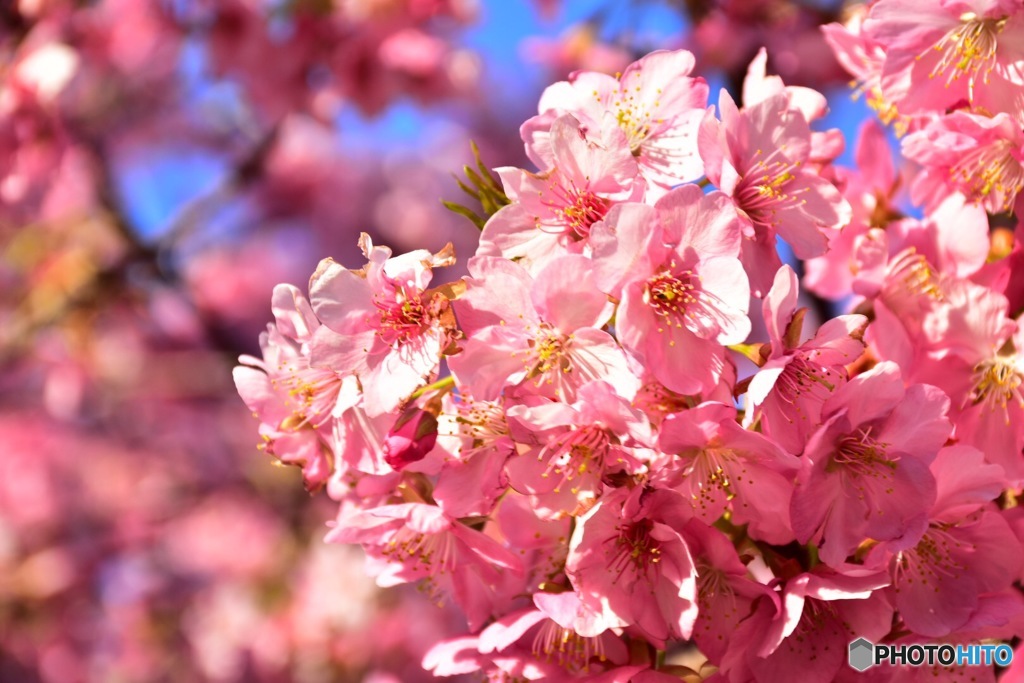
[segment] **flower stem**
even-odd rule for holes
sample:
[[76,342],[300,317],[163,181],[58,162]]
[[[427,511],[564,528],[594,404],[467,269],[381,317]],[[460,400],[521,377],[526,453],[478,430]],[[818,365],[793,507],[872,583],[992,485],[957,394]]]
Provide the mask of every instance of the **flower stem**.
[[417,390],[411,395],[410,400],[413,400],[429,392],[449,389],[454,387],[454,378],[450,375],[431,384],[424,386]]

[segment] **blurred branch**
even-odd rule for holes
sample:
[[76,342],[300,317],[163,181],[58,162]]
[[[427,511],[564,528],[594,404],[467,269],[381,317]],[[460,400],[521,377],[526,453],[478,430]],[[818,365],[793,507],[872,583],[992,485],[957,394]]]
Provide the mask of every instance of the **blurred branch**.
[[143,243],[137,230],[131,224],[122,203],[116,193],[110,161],[102,145],[98,143],[92,145],[102,183],[101,201],[116,227],[130,246],[130,252],[126,258],[146,267],[165,285],[173,288],[190,307],[203,328],[208,342],[215,348],[234,358],[248,349],[223,325],[200,309],[190,295],[171,255],[171,250],[182,239],[199,228],[203,218],[213,206],[222,204],[229,197],[262,176],[264,162],[277,136],[278,127],[275,125],[253,150],[239,161],[225,179],[210,193],[202,196],[183,208],[173,222],[164,239],[154,248]]
[[245,189],[263,176],[264,164],[278,137],[280,126],[276,123],[257,143],[209,192],[205,193],[185,204],[171,221],[170,226],[160,241],[159,252],[165,254],[171,251],[194,233],[202,226],[202,219],[221,206],[236,193]]
[[234,358],[249,349],[220,323],[203,312],[191,298],[171,256],[174,247],[201,227],[203,219],[212,210],[262,176],[264,162],[277,137],[278,126],[274,126],[258,144],[234,166],[230,173],[210,192],[201,196],[184,207],[173,221],[164,239],[155,247],[142,241],[139,231],[132,224],[117,192],[110,160],[102,141],[88,136],[80,136],[80,142],[91,151],[97,180],[97,198],[107,224],[113,228],[125,245],[125,254],[114,263],[89,272],[56,302],[41,312],[35,310],[25,302],[8,322],[5,332],[0,339],[0,364],[6,364],[30,349],[34,338],[41,330],[53,325],[73,312],[102,304],[125,291],[131,277],[147,275],[165,286],[172,288],[191,309],[204,330],[207,341],[215,348]]

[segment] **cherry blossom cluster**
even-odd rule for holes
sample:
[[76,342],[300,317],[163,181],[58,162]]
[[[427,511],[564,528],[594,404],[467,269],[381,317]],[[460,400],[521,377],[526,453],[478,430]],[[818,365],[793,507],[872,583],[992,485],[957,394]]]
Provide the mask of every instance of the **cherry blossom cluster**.
[[1024,7],[1017,0],[981,0],[977,2],[930,2],[926,0],[881,0],[869,8],[863,5],[845,25],[831,24],[823,29],[840,62],[858,80],[858,86],[885,122],[896,122],[901,131],[911,131],[902,141],[903,154],[923,167],[910,188],[913,200],[932,212],[953,190],[991,213],[1020,212],[1015,203],[1024,186],[1024,132]]
[[[394,254],[363,235],[364,266],[352,270],[326,258],[312,275],[308,293],[280,284],[273,293],[274,322],[261,338],[262,358],[243,357],[234,375],[239,392],[259,420],[265,450],[280,461],[301,467],[307,489],[325,489],[340,509],[327,540],[361,545],[380,586],[415,582],[440,603],[454,602],[466,616],[467,635],[435,644],[423,664],[439,676],[482,672],[487,680],[730,681],[847,680],[846,645],[858,637],[887,643],[1008,641],[1024,631],[1024,602],[1016,585],[1024,570],[1018,493],[1024,477],[1024,373],[1020,249],[1005,238],[1021,186],[1021,40],[1014,37],[1024,6],[1008,0],[975,3],[881,0],[846,27],[830,26],[827,36],[888,121],[900,121],[905,155],[922,166],[911,179],[898,172],[880,124],[866,124],[856,145],[856,169],[834,165],[845,144],[838,130],[817,130],[828,105],[822,94],[767,75],[763,50],[750,66],[739,104],[724,90],[709,107],[709,88],[686,50],[652,52],[614,76],[585,71],[546,89],[520,133],[535,170],[496,168],[508,204],[489,217],[463,279],[438,285],[433,271],[455,262],[451,249]],[[841,301],[849,312],[831,317],[799,305],[808,293]],[[907,680],[908,670],[878,667],[864,675],[871,680]],[[930,680],[959,680],[965,671],[938,667],[916,672]],[[897,200],[906,183],[924,210],[913,218]],[[798,271],[779,257],[781,241],[792,251]],[[994,680],[992,669],[970,669],[973,680]]]

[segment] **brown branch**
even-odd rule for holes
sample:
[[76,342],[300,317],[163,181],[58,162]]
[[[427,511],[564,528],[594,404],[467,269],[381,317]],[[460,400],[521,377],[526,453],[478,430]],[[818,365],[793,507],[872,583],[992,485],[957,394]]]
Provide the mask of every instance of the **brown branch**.
[[116,262],[98,270],[43,315],[35,315],[26,309],[23,314],[14,316],[0,342],[0,365],[5,365],[29,350],[36,334],[75,311],[97,306],[120,295],[128,288],[130,276],[147,275],[164,286],[173,288],[190,308],[204,329],[206,340],[214,348],[233,358],[248,350],[248,344],[236,338],[230,329],[200,309],[188,294],[173,259],[173,250],[180,241],[199,229],[206,214],[261,177],[265,161],[276,139],[278,129],[276,125],[232,170],[218,185],[214,191],[202,196],[182,209],[161,242],[154,246],[145,243],[129,219],[123,203],[116,190],[111,164],[102,141],[82,134],[78,141],[91,152],[94,170],[97,178],[97,199],[106,219],[126,245],[125,253]]
[[244,157],[234,164],[230,172],[217,183],[212,190],[185,204],[176,215],[160,242],[159,252],[169,252],[194,233],[201,226],[203,217],[222,205],[235,194],[242,191],[263,177],[265,163],[277,140],[280,128],[279,124],[275,124]]

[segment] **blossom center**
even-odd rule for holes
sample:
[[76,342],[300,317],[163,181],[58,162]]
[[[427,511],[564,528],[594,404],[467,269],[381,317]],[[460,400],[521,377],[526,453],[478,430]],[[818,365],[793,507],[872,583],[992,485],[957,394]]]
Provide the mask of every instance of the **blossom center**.
[[744,174],[736,193],[736,201],[754,224],[767,229],[775,226],[778,222],[776,215],[778,210],[793,207],[804,201],[799,197],[808,189],[803,187],[797,188],[792,187],[792,181],[797,178],[793,171],[800,164],[789,160],[783,155],[781,147],[764,157],[762,150],[757,150],[749,167]]
[[571,368],[567,355],[567,343],[565,338],[547,324],[542,324],[538,335],[528,343],[531,348],[529,377],[543,376],[555,369],[565,372],[569,372]]
[[[630,149],[634,156],[639,156],[643,144],[654,132],[654,124],[664,124],[664,118],[656,118],[651,114],[662,106],[659,98],[651,102],[644,102],[639,96],[642,88],[638,85],[631,86],[621,80],[622,76],[618,74],[620,82],[612,94],[607,106],[614,114],[616,122],[626,135]],[[632,71],[632,77],[639,80],[642,74],[639,70]],[[600,101],[600,94],[595,90],[594,95]],[[656,92],[661,95],[661,88]]]
[[600,637],[583,637],[571,629],[565,628],[550,619],[544,622],[533,639],[532,652],[535,657],[553,662],[570,672],[589,672],[591,660],[596,657],[602,662],[606,660],[604,645]]
[[714,508],[719,494],[724,494],[727,500],[731,500],[735,495],[730,470],[738,459],[737,455],[731,448],[709,447],[695,451],[688,467],[684,470],[693,503],[703,509]]
[[661,558],[661,543],[652,537],[653,523],[650,519],[643,519],[638,521],[618,526],[619,535],[610,539],[614,545],[609,564],[610,568],[616,572],[616,582],[624,572],[631,568],[638,574],[650,579],[650,573],[654,571]]
[[430,534],[418,533],[405,525],[397,530],[394,536],[381,550],[382,554],[391,561],[402,563],[410,562],[413,568],[421,568],[432,574],[449,572],[456,566],[456,551],[454,537],[446,531]]
[[[646,284],[643,300],[660,319],[657,331],[662,334],[667,327],[685,328],[703,338],[711,338],[718,334],[722,327],[724,316],[722,312],[723,302],[715,295],[701,288],[700,277],[690,270],[675,272],[676,263],[672,261],[667,269],[651,277]],[[670,341],[670,346],[674,346],[674,341]]]
[[1024,393],[1021,388],[1024,380],[1017,366],[1016,357],[997,356],[979,363],[974,367],[973,388],[967,400],[975,404],[983,404],[990,410],[1002,410],[1006,417],[1006,424],[1011,424],[1007,407],[1010,402],[1015,402],[1024,408]]
[[391,346],[405,344],[420,334],[429,323],[430,317],[421,299],[418,294],[409,294],[403,286],[395,289],[393,297],[374,295],[373,303],[380,313],[377,334],[386,343]]
[[[688,314],[688,308],[698,301],[696,294],[697,290],[693,275],[690,271],[685,271],[678,276],[666,271],[656,275],[648,281],[644,300],[661,319],[664,324],[682,329]],[[659,327],[657,332],[663,332],[665,328]]]
[[572,229],[578,238],[584,238],[589,236],[591,226],[604,218],[610,207],[610,202],[589,191],[576,194],[574,202],[563,210],[563,214],[567,223]]
[[936,301],[942,301],[944,297],[938,275],[925,257],[917,253],[915,248],[911,247],[897,255],[890,267],[885,288],[887,294],[904,294],[908,293],[915,296],[924,296]]
[[647,303],[661,316],[666,318],[675,319],[676,326],[680,326],[678,319],[685,314],[686,306],[696,301],[694,294],[695,286],[692,281],[692,275],[691,271],[686,271],[679,277],[675,276],[670,273],[666,272],[657,275],[648,282],[647,293]]
[[722,599],[735,600],[735,592],[726,573],[713,565],[703,558],[697,561],[696,566],[698,581],[698,598],[703,609],[712,599]]
[[854,635],[850,627],[834,602],[808,597],[804,602],[803,609],[799,620],[791,635],[779,646],[794,654],[798,652],[811,663],[827,655],[828,651],[838,642],[846,643]]
[[968,195],[977,198],[985,198],[992,194],[1000,203],[1000,209],[1009,212],[1017,195],[1024,190],[1024,168],[1014,154],[1016,149],[1010,140],[999,139],[961,153],[949,171],[953,181],[962,187]]
[[635,108],[635,103],[631,102],[632,98],[620,100],[617,105],[616,120],[619,126],[626,134],[632,153],[637,154],[643,142],[649,135],[650,129],[645,120],[651,115]]
[[[816,399],[823,402],[835,388],[839,376],[837,372],[815,361],[805,353],[797,353],[785,367],[776,383],[780,398],[784,401],[794,406],[799,414],[801,413],[800,403],[802,399]],[[800,414],[802,420],[808,419],[806,415]]]
[[470,405],[460,404],[458,414],[455,419],[459,427],[459,431],[461,435],[471,438],[475,441],[488,442],[507,437],[509,432],[504,412],[496,403],[477,401]]
[[926,586],[931,586],[938,590],[938,584],[945,578],[959,578],[960,572],[966,568],[953,557],[953,551],[964,546],[944,525],[932,525],[914,548],[899,553],[895,561],[894,583],[898,593],[902,584],[912,584],[916,581]]
[[987,82],[988,76],[996,65],[997,39],[1007,20],[982,19],[972,12],[967,12],[960,16],[960,24],[946,33],[933,48],[942,54],[938,62],[929,75],[930,78],[945,77],[947,86],[965,74],[969,77],[972,89],[977,78]]
[[828,472],[839,470],[856,477],[890,478],[897,467],[897,461],[889,458],[886,451],[889,444],[877,440],[871,435],[872,427],[858,429],[855,433],[841,437],[837,443],[831,459],[827,467]]
[[272,385],[276,387],[280,385],[287,391],[287,402],[294,412],[282,422],[281,428],[291,430],[299,429],[307,424],[314,426],[320,426],[329,418],[335,406],[342,383],[341,378],[331,370],[322,368],[287,366],[281,364],[281,376],[271,379]]
[[549,186],[549,199],[543,203],[553,209],[556,219],[567,228],[564,232],[577,241],[588,237],[592,226],[606,216],[611,206],[611,202],[586,188],[577,187],[576,182],[570,179],[567,185],[553,181]]
[[885,98],[880,87],[875,87],[869,92],[866,102],[871,109],[875,111],[882,123],[887,126],[895,124],[894,127],[897,136],[900,137],[906,132],[908,125],[907,120],[901,117],[896,105]]
[[[560,476],[562,480],[554,490],[557,494],[563,485],[583,476],[589,472],[595,471],[599,474],[603,470],[604,458],[611,444],[606,430],[596,425],[593,425],[566,432],[553,438],[551,442],[542,449],[538,457],[541,461],[548,460],[548,467],[541,477]],[[574,486],[570,489],[573,494],[579,493],[579,486]]]

